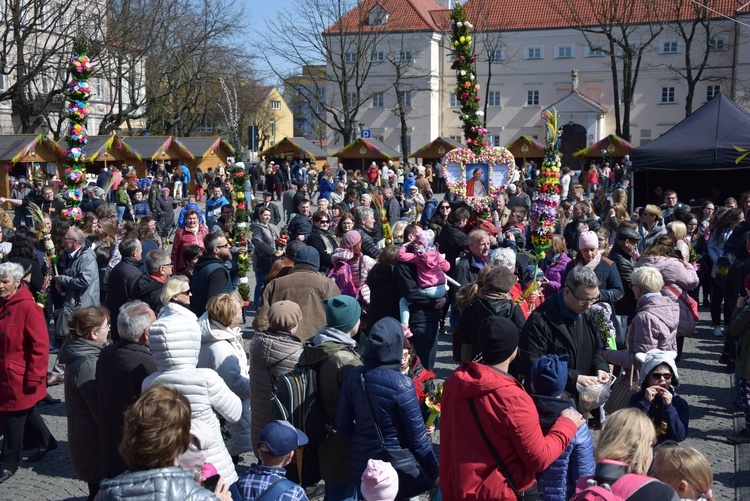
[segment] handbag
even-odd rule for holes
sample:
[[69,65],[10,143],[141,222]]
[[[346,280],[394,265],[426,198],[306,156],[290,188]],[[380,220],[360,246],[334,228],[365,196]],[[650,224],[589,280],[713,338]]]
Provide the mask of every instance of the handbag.
[[630,373],[629,377],[620,376],[611,386],[610,396],[604,406],[605,413],[612,413],[618,410],[628,407],[630,399],[634,393],[638,392],[638,386],[637,381],[639,377],[634,377],[639,371],[635,366],[635,362],[631,362]]
[[372,454],[373,458],[382,460],[391,464],[398,474],[399,482],[398,499],[414,497],[429,490],[435,484],[435,480],[422,467],[409,449],[386,445],[382,432],[375,418],[366,388],[364,374],[360,374],[360,379],[366,404],[371,416],[381,447]]
[[678,300],[684,304],[692,315],[695,321],[699,320],[698,304],[696,300],[685,293],[679,294],[677,290],[671,285],[665,283],[665,287],[676,296],[677,296]]
[[468,403],[473,417],[481,436],[491,453],[497,464],[497,467],[510,486],[518,500],[535,500],[539,499],[538,489],[536,483],[522,492],[518,488],[506,464],[499,453],[490,440],[480,421],[475,403],[473,398],[468,398]]

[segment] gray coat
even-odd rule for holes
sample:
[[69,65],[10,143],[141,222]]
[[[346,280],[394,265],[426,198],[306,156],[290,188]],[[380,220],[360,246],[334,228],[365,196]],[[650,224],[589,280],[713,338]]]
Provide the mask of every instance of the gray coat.
[[279,230],[272,224],[264,225],[258,222],[254,222],[252,225],[252,243],[256,251],[252,255],[253,267],[257,270],[258,262],[258,255],[260,254],[272,257],[276,249],[274,244],[279,237]]
[[96,498],[100,501],[118,501],[129,500],[170,501],[174,500],[185,501],[213,501],[218,499],[213,493],[201,487],[197,486],[191,473],[178,466],[141,471],[128,471],[114,478],[103,480],[101,484],[101,489]]
[[96,378],[96,364],[103,347],[82,337],[66,343],[59,357],[61,364],[65,364],[65,401],[68,429],[68,445],[74,470],[80,479],[89,483],[95,483],[101,481],[100,458],[98,396]]
[[65,297],[65,306],[75,309],[81,307],[100,306],[100,291],[98,266],[95,252],[86,244],[72,262],[61,263],[58,267],[61,273],[55,278],[56,282],[64,287]]

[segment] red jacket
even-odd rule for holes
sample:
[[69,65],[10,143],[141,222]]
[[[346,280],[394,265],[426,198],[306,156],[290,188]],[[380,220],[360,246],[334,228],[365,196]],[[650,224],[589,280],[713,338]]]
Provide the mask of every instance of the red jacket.
[[37,305],[30,291],[25,285],[21,284],[17,292],[6,300],[0,300],[0,412],[9,412],[29,409],[46,396],[46,378],[49,355],[49,337],[47,327],[42,309]]
[[518,488],[522,491],[534,484],[536,473],[544,470],[560,456],[577,432],[577,426],[568,418],[559,418],[545,437],[542,432],[536,407],[519,382],[507,374],[488,366],[471,362],[463,363],[446,381],[442,398],[441,429],[440,482],[444,501],[517,499],[498,468],[474,421],[468,403],[468,398],[473,398],[484,430],[505,462]]
[[184,227],[178,229],[175,235],[171,257],[173,265],[173,270],[180,270],[185,267],[185,263],[182,254],[182,250],[189,245],[197,245],[205,250],[203,241],[210,231],[205,225],[199,224],[198,232],[195,235]]

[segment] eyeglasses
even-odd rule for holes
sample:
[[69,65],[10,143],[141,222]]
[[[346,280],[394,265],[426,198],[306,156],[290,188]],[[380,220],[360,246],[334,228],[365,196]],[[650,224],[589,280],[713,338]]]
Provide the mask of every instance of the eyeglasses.
[[227,243],[223,245],[217,245],[216,248],[225,248],[229,247],[229,243]]
[[441,205],[440,210],[450,210],[450,206],[442,206]]
[[594,299],[582,299],[577,296],[573,291],[572,289],[568,287],[567,289],[576,300],[582,306],[592,305],[598,301],[598,298]]
[[162,267],[174,267],[174,264],[172,263],[169,263],[162,265]]
[[666,381],[670,381],[672,379],[673,375],[670,373],[651,373],[650,375],[654,380],[658,380],[663,379]]
[[322,224],[329,224],[330,221],[328,220],[320,220],[319,223]]

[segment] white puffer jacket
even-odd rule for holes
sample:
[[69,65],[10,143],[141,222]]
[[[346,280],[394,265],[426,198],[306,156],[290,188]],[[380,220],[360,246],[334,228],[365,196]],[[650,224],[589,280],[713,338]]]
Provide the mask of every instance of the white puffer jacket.
[[196,368],[201,344],[201,336],[196,316],[188,309],[174,303],[168,303],[163,309],[160,317],[151,326],[149,330],[150,345],[158,371],[145,379],[143,383],[143,390],[156,383],[167,383],[172,385],[190,401],[192,420],[203,420],[211,429],[215,438],[214,446],[209,449],[206,461],[213,464],[225,483],[232,484],[238,479],[232,460],[221,437],[220,424],[215,412],[231,423],[237,422],[242,414],[242,402],[227,386],[219,375],[212,369]]
[[201,345],[198,363],[198,368],[207,368],[215,370],[228,386],[242,401],[242,416],[239,421],[226,425],[231,437],[225,441],[226,447],[231,455],[238,455],[253,449],[253,443],[251,433],[251,427],[249,365],[242,341],[242,336],[239,328],[229,328],[210,318],[207,311],[198,320],[201,331]]

